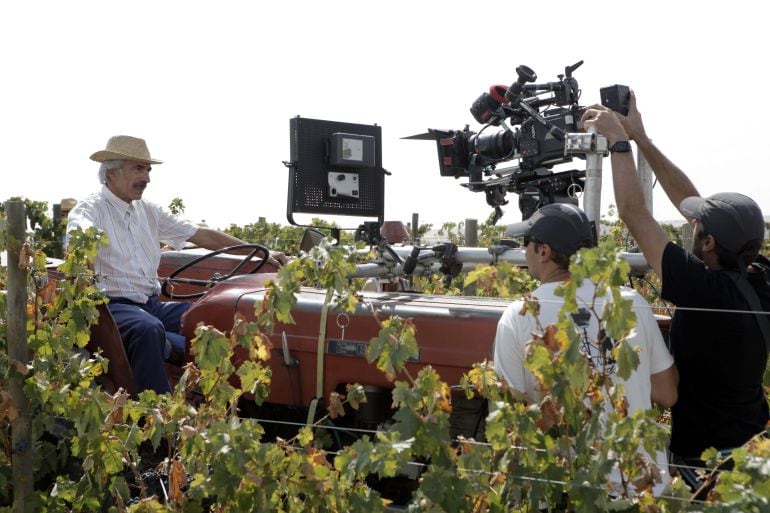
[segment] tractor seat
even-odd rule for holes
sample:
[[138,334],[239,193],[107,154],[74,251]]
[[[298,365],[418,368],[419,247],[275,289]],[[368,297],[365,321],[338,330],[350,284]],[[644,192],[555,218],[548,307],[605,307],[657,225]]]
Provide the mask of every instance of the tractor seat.
[[104,357],[109,360],[108,369],[105,375],[101,376],[97,379],[107,392],[113,394],[121,387],[133,397],[135,393],[132,370],[117,326],[106,304],[99,304],[97,308],[99,315],[97,323],[91,326],[90,338],[86,347],[89,352],[94,353],[101,350]]

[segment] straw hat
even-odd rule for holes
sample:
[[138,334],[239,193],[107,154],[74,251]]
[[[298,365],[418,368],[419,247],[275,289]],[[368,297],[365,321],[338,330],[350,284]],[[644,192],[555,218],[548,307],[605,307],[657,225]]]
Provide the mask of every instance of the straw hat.
[[148,149],[146,143],[143,139],[122,135],[110,137],[107,143],[105,150],[98,151],[91,155],[90,159],[99,162],[103,162],[107,160],[129,160],[151,164],[161,164],[162,161],[152,159]]
[[76,206],[77,202],[77,200],[73,198],[65,198],[60,201],[60,207],[62,211],[69,211]]

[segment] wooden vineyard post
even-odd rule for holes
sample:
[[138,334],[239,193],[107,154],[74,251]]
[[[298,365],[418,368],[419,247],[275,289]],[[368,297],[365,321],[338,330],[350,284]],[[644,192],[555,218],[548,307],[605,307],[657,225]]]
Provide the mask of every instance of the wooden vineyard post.
[[21,513],[25,510],[25,504],[33,489],[33,457],[31,440],[29,404],[23,390],[24,376],[17,370],[24,368],[29,362],[29,352],[26,333],[27,315],[27,270],[19,266],[22,248],[26,235],[25,204],[18,201],[7,201],[6,210],[8,227],[7,236],[7,257],[8,272],[7,295],[7,317],[8,355],[11,368],[9,379],[10,396],[19,414],[11,421],[12,441],[12,473],[14,498],[12,512]]

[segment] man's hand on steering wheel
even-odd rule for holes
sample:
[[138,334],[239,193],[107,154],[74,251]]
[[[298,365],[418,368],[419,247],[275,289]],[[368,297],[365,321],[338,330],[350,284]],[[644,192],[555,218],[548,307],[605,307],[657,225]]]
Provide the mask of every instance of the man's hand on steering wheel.
[[268,258],[267,263],[276,267],[281,267],[289,262],[289,259],[284,253],[275,251],[271,251]]

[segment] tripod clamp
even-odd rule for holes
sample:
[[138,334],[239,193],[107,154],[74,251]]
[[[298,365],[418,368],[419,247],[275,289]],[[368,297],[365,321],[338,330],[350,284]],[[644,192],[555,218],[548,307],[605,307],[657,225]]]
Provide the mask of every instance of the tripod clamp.
[[388,252],[395,262],[402,265],[403,261],[399,255],[395,252],[386,239],[380,233],[380,222],[365,222],[357,228],[355,234],[355,242],[363,241],[370,245],[376,246],[380,251],[384,250]]

